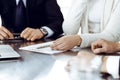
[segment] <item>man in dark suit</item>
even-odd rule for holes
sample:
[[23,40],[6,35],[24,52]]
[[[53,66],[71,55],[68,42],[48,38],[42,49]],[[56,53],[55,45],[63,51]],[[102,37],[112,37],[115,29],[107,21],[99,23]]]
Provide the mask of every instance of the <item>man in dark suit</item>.
[[[33,41],[37,39],[40,39],[44,37],[51,37],[60,35],[63,31],[62,32],[62,27],[63,17],[59,7],[57,4],[56,0],[0,0],[0,13],[2,21],[2,26],[0,28],[0,39],[13,39],[13,33],[20,33],[20,35],[21,37],[31,41]],[[22,18],[21,16],[22,14]]]

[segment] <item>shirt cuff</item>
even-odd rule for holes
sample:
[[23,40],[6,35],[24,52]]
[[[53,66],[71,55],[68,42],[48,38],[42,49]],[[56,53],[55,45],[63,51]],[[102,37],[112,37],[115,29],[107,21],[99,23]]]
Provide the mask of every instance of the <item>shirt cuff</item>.
[[107,72],[111,74],[113,77],[114,78],[119,78],[119,69],[120,65],[119,67],[119,61],[120,57],[118,56],[109,56],[107,60],[106,66],[107,70]]
[[54,33],[53,30],[52,30],[48,27],[46,26],[41,27],[45,29],[46,29],[48,33],[46,37],[45,35],[45,38],[51,37]]
[[[80,36],[82,40],[80,47],[83,48],[88,47],[92,44],[89,43],[91,43],[89,39],[91,39],[88,37],[91,37],[87,35],[89,34],[81,34]],[[78,33],[78,35],[79,35],[79,34]],[[93,39],[93,38],[92,37],[92,39]]]

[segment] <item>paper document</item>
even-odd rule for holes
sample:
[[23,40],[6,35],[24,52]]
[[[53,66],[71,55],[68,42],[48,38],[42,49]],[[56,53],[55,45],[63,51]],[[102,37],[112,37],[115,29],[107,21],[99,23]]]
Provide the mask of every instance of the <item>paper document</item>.
[[45,42],[47,43],[43,43],[32,45],[19,48],[21,50],[26,50],[40,53],[51,54],[55,54],[60,53],[65,51],[52,50],[50,47],[50,45],[54,42]]

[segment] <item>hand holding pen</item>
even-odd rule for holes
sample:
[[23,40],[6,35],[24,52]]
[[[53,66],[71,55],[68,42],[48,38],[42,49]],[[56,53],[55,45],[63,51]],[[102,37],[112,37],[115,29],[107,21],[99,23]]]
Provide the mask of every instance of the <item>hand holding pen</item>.
[[0,26],[0,40],[9,40],[16,39],[14,40],[19,39],[23,39],[20,37],[20,33],[13,33],[9,31],[9,30],[2,26],[1,28]]

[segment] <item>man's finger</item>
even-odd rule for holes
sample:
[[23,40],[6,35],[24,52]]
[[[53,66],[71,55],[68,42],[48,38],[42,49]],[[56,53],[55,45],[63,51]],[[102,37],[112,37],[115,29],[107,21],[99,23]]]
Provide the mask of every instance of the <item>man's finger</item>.
[[0,34],[0,39],[3,40],[5,38],[1,35]]
[[14,38],[13,34],[8,30],[4,27],[1,27],[2,31],[4,32],[3,36],[6,38]]
[[22,37],[27,37],[24,35],[28,34],[28,33],[30,29],[31,28],[26,28],[25,31],[24,29],[20,35]]

